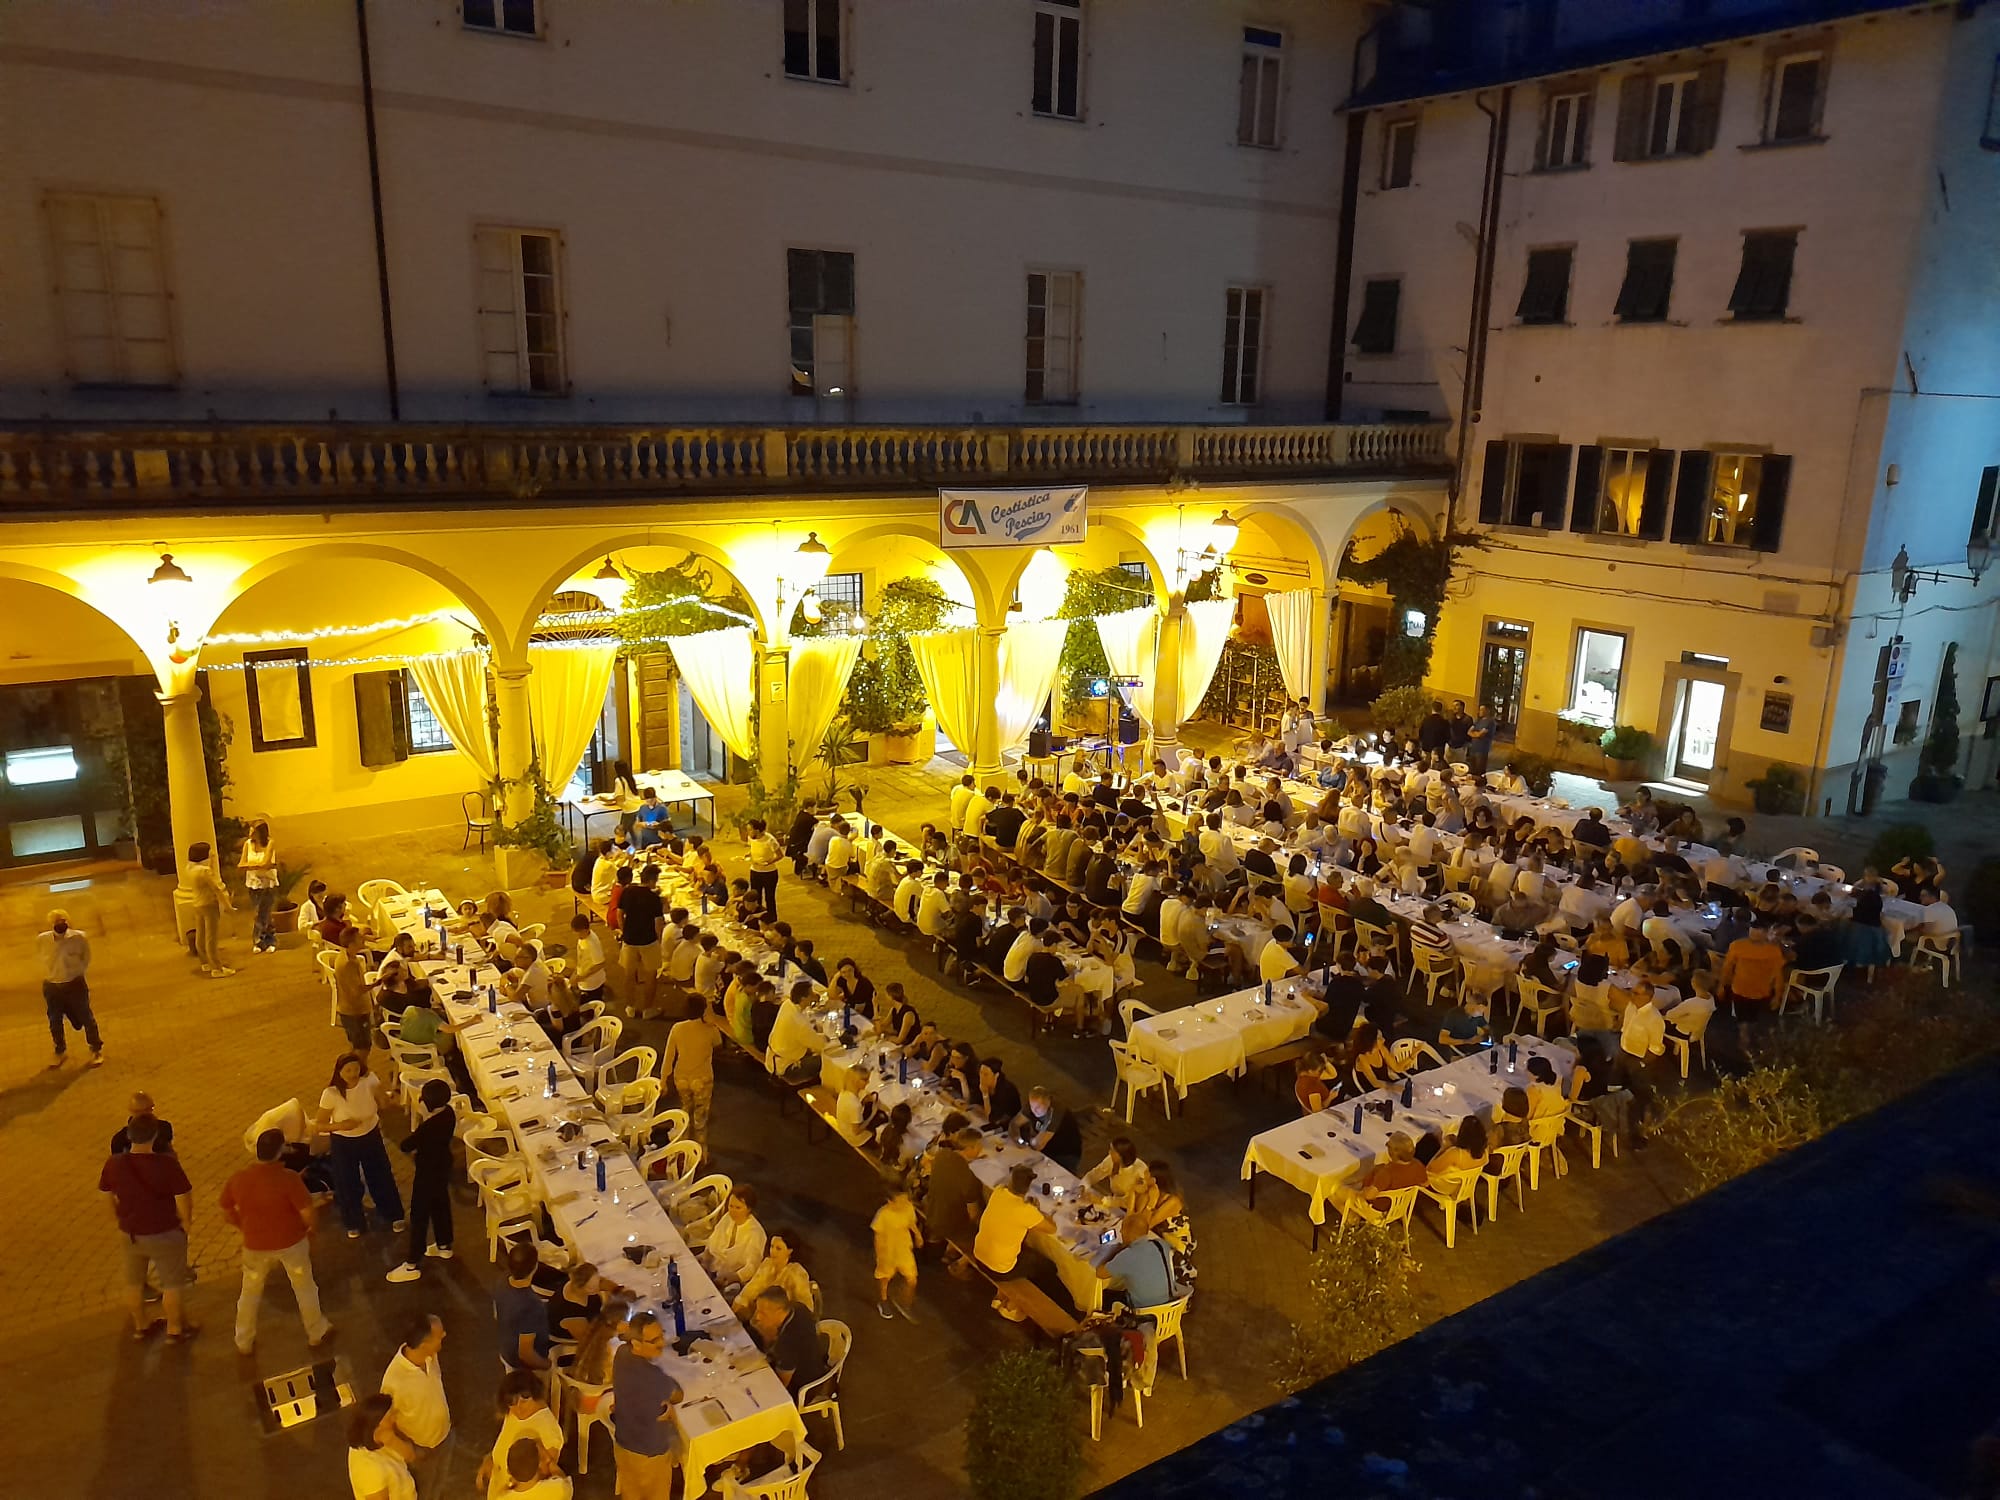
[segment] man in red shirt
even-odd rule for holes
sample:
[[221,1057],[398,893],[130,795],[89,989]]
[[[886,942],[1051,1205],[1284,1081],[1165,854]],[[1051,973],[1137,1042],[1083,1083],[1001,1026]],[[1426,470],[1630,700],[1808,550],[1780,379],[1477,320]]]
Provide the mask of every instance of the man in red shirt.
[[143,1301],[149,1265],[157,1278],[161,1291],[168,1338],[180,1342],[199,1332],[198,1326],[182,1319],[182,1293],[188,1281],[187,1249],[192,1187],[177,1157],[155,1151],[158,1122],[149,1116],[137,1116],[127,1126],[130,1150],[110,1156],[100,1174],[100,1190],[111,1194],[117,1226],[126,1239],[126,1300],[134,1339],[144,1340],[156,1325],[146,1320]]
[[259,1135],[256,1144],[258,1162],[237,1172],[226,1183],[220,1199],[221,1214],[243,1234],[242,1284],[236,1316],[235,1341],[240,1354],[254,1352],[259,1304],[264,1284],[273,1266],[282,1266],[291,1282],[310,1346],[317,1349],[334,1330],[322,1311],[310,1259],[310,1238],[316,1226],[317,1207],[299,1175],[280,1163],[286,1140],[282,1131],[270,1128]]

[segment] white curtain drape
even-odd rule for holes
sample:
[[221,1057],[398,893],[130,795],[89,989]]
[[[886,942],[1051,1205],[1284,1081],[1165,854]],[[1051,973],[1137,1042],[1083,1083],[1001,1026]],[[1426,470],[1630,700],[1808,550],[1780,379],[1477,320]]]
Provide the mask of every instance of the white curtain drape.
[[1180,704],[1183,720],[1191,718],[1199,706],[1219,663],[1219,659],[1232,627],[1235,606],[1230,600],[1207,600],[1187,604],[1181,636]]
[[951,743],[971,757],[977,718],[977,637],[975,629],[965,628],[913,635],[908,638],[923,685],[941,731]]
[[571,646],[530,646],[528,692],[535,755],[545,783],[559,796],[586,754],[603,713],[617,647],[612,643]]
[[1127,704],[1149,730],[1152,726],[1156,663],[1160,617],[1157,607],[1149,606],[1096,617],[1095,624],[1113,676],[1139,678],[1140,686],[1120,690]]
[[994,706],[998,719],[998,749],[1003,753],[1024,743],[1050,698],[1070,622],[1064,619],[1014,623],[1007,627],[1000,646],[1000,687]]
[[479,772],[483,782],[491,783],[497,776],[497,761],[488,718],[488,659],[485,652],[472,650],[410,658],[409,665],[425,703],[454,746]]
[[1275,653],[1287,692],[1294,700],[1310,696],[1311,651],[1317,621],[1313,591],[1307,589],[1265,594],[1264,599],[1269,617]]
[[705,718],[731,752],[744,759],[755,759],[750,725],[755,693],[755,656],[749,627],[732,627],[673,638],[670,644],[677,669]]
[[858,636],[831,636],[796,640],[791,647],[788,692],[788,727],[794,765],[811,765],[834,718],[862,648]]

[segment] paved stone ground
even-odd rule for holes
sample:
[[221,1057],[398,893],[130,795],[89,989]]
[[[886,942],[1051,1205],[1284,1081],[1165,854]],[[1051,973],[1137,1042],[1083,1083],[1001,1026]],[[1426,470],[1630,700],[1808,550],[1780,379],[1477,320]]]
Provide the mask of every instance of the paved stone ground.
[[[249,1381],[305,1362],[303,1339],[283,1284],[268,1287],[258,1357],[240,1364],[227,1336],[235,1292],[235,1240],[212,1207],[223,1178],[244,1161],[239,1136],[261,1110],[292,1095],[314,1100],[341,1045],[301,948],[254,960],[246,952],[247,917],[232,919],[238,977],[205,981],[171,943],[168,883],[120,872],[55,893],[96,942],[93,989],[110,1059],[102,1070],[46,1073],[47,1040],[26,943],[53,899],[46,880],[0,884],[0,923],[17,937],[0,996],[0,1158],[14,1163],[17,1185],[0,1248],[0,1314],[13,1335],[0,1359],[13,1436],[9,1482],[26,1494],[158,1497],[337,1492],[342,1440],[329,1423],[268,1439],[251,1424]],[[802,1124],[739,1073],[719,1087],[713,1138],[717,1167],[764,1190],[767,1222],[805,1235],[831,1316],[845,1318],[858,1334],[843,1397],[847,1445],[814,1480],[820,1500],[963,1494],[962,1423],[979,1359],[1024,1337],[989,1311],[984,1295],[927,1268],[916,1325],[873,1317],[866,1223],[877,1201],[873,1175],[841,1144],[804,1145]],[[1140,1431],[1126,1412],[1090,1450],[1091,1484],[1103,1484],[1265,1405],[1308,1253],[1304,1198],[1267,1179],[1255,1212],[1245,1211],[1238,1169],[1247,1137],[1290,1116],[1290,1104],[1216,1080],[1169,1124],[1149,1102],[1132,1129],[1146,1155],[1173,1162],[1189,1195],[1199,1240],[1200,1296],[1189,1324],[1190,1381],[1165,1375]],[[189,1305],[209,1331],[188,1350],[134,1345],[119,1336],[117,1243],[94,1178],[131,1088],[154,1092],[196,1184],[198,1284]],[[488,1265],[479,1247],[412,1287],[381,1283],[397,1249],[381,1234],[352,1245],[336,1233],[318,1248],[321,1291],[359,1380],[373,1383],[406,1317],[436,1309],[452,1333],[445,1359],[467,1476],[494,1431]],[[1455,1312],[1657,1214],[1669,1203],[1672,1163],[1657,1151],[1574,1173],[1447,1254],[1430,1221],[1417,1230],[1425,1296],[1437,1315]],[[1046,1082],[1077,1105],[1108,1100],[1113,1071],[1102,1043],[1045,1039],[1031,1048],[1017,1003],[973,999],[941,983],[924,958],[785,875],[782,913],[829,958],[852,952],[879,982],[896,977],[946,1032],[1003,1055],[1020,1083]],[[493,882],[490,858],[456,851],[456,828],[324,849],[298,850],[336,890],[375,874],[434,883],[455,896],[482,894]],[[869,815],[907,829],[938,810],[951,766],[870,772]],[[1186,1000],[1186,986],[1145,965],[1146,999],[1162,1006]],[[566,892],[518,893],[533,915],[568,920]],[[611,1494],[609,1453],[602,1445],[580,1495]],[[1108,1119],[1089,1128],[1086,1150],[1100,1153],[1112,1131]]]

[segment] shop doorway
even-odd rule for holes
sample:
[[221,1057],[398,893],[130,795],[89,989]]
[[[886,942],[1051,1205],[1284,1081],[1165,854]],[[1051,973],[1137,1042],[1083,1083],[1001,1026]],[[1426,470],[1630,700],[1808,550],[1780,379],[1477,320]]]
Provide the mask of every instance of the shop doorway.
[[1525,690],[1532,627],[1525,624],[1489,618],[1485,624],[1481,653],[1478,694],[1479,701],[1492,707],[1496,722],[1496,736],[1512,740],[1517,726]]
[[1676,779],[1707,786],[1714,777],[1726,689],[1721,682],[1689,678],[1682,683],[1675,718],[1675,731],[1670,773]]
[[125,829],[123,766],[116,749],[122,734],[116,683],[108,678],[0,687],[0,866],[85,858],[109,851]]
[[680,767],[692,777],[722,782],[727,779],[727,750],[725,744],[696,705],[692,694],[683,680],[679,687],[682,755]]

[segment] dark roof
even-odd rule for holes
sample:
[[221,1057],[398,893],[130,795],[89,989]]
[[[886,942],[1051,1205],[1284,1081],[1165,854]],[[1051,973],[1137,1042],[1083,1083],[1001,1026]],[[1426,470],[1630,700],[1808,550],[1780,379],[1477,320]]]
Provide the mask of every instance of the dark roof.
[[[1438,1324],[1306,1393],[1250,1417],[1099,1492],[1110,1500],[1211,1500],[1220,1495],[1304,1495],[1501,1500],[1684,1500],[1688,1497],[1809,1497],[1813,1500],[1916,1500],[1963,1493],[1968,1446],[2000,1416],[1992,1395],[1991,1351],[2000,1340],[2000,1293],[1991,1279],[2000,1260],[2000,1166],[1991,1147],[2000,1123],[2000,1063],[1991,1058]],[[1198,1295],[1188,1325],[1198,1346],[1204,1332]],[[1509,1233],[1510,1203],[1489,1233]],[[1447,1254],[1434,1240],[1420,1248],[1424,1257]]]
[[[1345,107],[1359,109],[1539,78],[1870,14],[1924,8],[1913,0],[1683,0],[1679,15],[1662,23],[1660,0],[1527,0],[1515,5],[1493,0],[1400,0],[1362,42],[1358,87]],[[1564,21],[1586,6],[1589,12],[1588,35],[1574,35],[1582,28]],[[1630,13],[1630,26],[1606,25],[1607,15],[1622,10]]]

